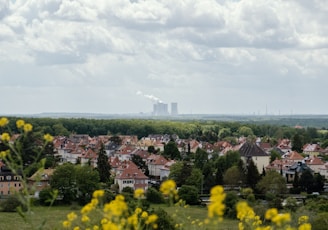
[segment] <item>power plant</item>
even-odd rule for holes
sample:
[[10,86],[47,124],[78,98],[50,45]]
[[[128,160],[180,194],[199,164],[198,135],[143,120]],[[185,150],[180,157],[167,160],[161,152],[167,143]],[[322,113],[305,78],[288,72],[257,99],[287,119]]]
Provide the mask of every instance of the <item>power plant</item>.
[[158,102],[155,104],[153,104],[153,115],[156,116],[169,116],[169,115],[173,116],[177,116],[178,114],[178,103],[175,102],[171,103],[171,113],[169,113],[168,106],[168,104],[162,102]]

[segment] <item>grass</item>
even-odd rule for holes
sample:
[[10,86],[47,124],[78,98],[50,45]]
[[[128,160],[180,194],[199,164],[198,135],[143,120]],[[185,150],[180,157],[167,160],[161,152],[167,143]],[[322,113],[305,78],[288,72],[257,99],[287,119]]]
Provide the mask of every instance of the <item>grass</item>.
[[[186,208],[173,206],[169,207],[166,205],[152,205],[151,207],[156,209],[157,208],[161,208],[163,209],[172,216],[173,216],[176,223],[181,223],[184,229],[190,230],[195,229],[205,229],[204,225],[202,225],[203,227],[199,226],[199,223],[204,221],[207,217],[207,207],[199,206],[189,206]],[[233,230],[238,229],[238,220],[224,219],[223,221],[214,225],[206,226],[206,229]]]
[[15,212],[0,212],[0,230],[9,230],[7,229],[13,230],[20,229],[24,230],[37,229],[41,225],[44,220],[46,225],[41,229],[47,230],[58,229],[62,229],[62,221],[66,219],[66,215],[73,210],[69,206],[57,206],[53,207],[37,207],[33,208],[33,212],[31,217],[33,228],[29,224],[25,223],[21,216]]
[[[166,205],[151,205],[151,208],[162,208],[172,216],[173,216],[176,223],[181,223],[184,229],[190,230],[195,229],[203,229],[199,225],[199,223],[204,221],[207,216],[207,208],[200,206],[189,206],[186,208],[173,206],[169,207]],[[80,209],[74,211],[71,206],[56,206],[48,208],[48,207],[37,206],[33,208],[32,221],[34,229],[38,229],[38,228],[43,221],[46,221],[44,227],[41,229],[45,230],[62,229],[62,221],[66,219],[66,215],[72,211],[79,212]],[[6,229],[14,230],[18,229],[27,230],[32,230],[33,228],[28,224],[20,217],[18,213],[14,212],[10,213],[2,212],[0,214],[0,230],[8,230]],[[222,222],[214,226],[207,226],[206,230],[207,229],[234,230],[238,228],[238,221],[236,220],[224,219]],[[192,221],[196,221],[193,224]]]

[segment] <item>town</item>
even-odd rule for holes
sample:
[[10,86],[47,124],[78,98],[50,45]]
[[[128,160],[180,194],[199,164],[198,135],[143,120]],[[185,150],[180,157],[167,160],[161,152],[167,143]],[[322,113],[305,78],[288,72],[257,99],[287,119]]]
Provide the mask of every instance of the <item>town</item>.
[[[190,120],[187,124],[182,122],[180,127],[195,126],[199,133],[195,137],[181,138],[176,133],[164,134],[149,134],[145,136],[119,134],[90,136],[89,134],[78,134],[73,132],[68,135],[59,135],[51,137],[40,153],[39,158],[44,157],[44,168],[38,170],[33,164],[33,160],[38,160],[29,149],[35,148],[40,150],[40,141],[33,138],[33,134],[27,129],[24,133],[2,134],[1,139],[1,155],[0,190],[1,198],[5,200],[24,189],[42,204],[46,204],[45,195],[54,189],[58,190],[57,202],[64,204],[76,202],[81,205],[87,203],[91,198],[92,191],[100,188],[105,189],[112,195],[141,190],[151,193],[158,191],[162,183],[171,179],[176,182],[179,195],[189,205],[208,205],[210,190],[217,185],[223,185],[226,191],[237,195],[241,199],[246,199],[253,202],[263,200],[271,207],[275,207],[280,209],[289,208],[295,209],[304,205],[309,196],[325,198],[326,189],[325,182],[328,176],[328,164],[325,160],[328,149],[325,130],[320,130],[314,128],[292,127],[285,129],[287,137],[281,138],[254,135],[253,130],[262,126],[241,124],[237,125],[226,123],[217,132],[206,130],[199,131],[204,126],[208,130],[208,123],[195,125]],[[24,174],[7,166],[7,146],[17,146],[17,142],[22,142],[22,158]],[[163,202],[162,198],[148,198],[152,202]],[[312,141],[320,137],[324,140],[320,144]],[[16,124],[19,131],[22,120],[17,120]],[[24,178],[28,180],[26,184],[21,184]],[[278,132],[282,127],[273,126]],[[158,121],[161,129],[164,121]],[[235,218],[230,214],[226,213],[229,218]],[[213,127],[217,127],[217,123],[212,123]],[[179,127],[179,125],[169,123],[173,126]],[[304,143],[306,137],[310,142]],[[310,134],[315,137],[311,141]],[[45,140],[49,138],[45,133]],[[237,131],[232,133],[231,128]],[[67,128],[62,132],[68,132]],[[227,210],[235,207],[227,207]]]

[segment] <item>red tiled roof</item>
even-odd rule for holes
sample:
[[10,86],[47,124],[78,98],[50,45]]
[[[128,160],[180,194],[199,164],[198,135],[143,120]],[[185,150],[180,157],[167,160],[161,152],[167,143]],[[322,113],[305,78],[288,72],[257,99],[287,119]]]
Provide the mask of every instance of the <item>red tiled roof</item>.
[[163,157],[164,156],[154,154],[152,154],[147,158],[148,164],[157,165],[164,165],[169,161],[167,160]]
[[319,158],[317,157],[313,157],[311,158],[310,158],[305,162],[309,165],[322,165],[326,164]]
[[298,153],[299,152],[293,151],[291,152],[289,152],[283,155],[285,156],[282,156],[286,159],[287,159],[295,161],[300,161],[304,159],[305,158]]
[[130,161],[123,170],[121,174],[115,178],[118,179],[127,179],[131,178],[136,179],[148,179],[148,177],[139,169],[138,168],[134,163]]

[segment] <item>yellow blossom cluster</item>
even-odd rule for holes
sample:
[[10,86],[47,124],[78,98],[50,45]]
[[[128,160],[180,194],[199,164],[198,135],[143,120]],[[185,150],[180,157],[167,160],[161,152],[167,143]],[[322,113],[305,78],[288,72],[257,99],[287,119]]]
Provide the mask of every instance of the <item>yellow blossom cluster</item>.
[[[73,212],[69,213],[66,220],[62,222],[62,226],[66,229],[89,229],[96,230],[100,229],[107,230],[132,229],[136,230],[139,229],[157,229],[158,227],[156,222],[158,218],[157,215],[149,214],[145,211],[138,207],[134,211],[133,213],[129,213],[128,206],[123,195],[118,194],[112,202],[107,203],[102,206],[101,200],[104,195],[104,190],[97,190],[93,192],[93,199],[80,210],[81,216],[79,219],[78,215]],[[135,197],[139,199],[143,196],[144,192],[142,189],[137,189],[135,192]]]
[[178,200],[178,192],[176,186],[176,184],[174,180],[167,180],[163,182],[160,187],[160,191],[164,196],[169,198],[169,202],[171,203],[175,200]]
[[136,189],[134,192],[134,197],[138,199],[140,199],[144,197],[144,190],[139,188],[140,189]]
[[5,159],[7,155],[11,154],[10,153],[10,150],[5,150],[7,151],[0,151],[0,157],[1,159]]
[[222,215],[223,217],[224,213],[225,206],[223,202],[224,202],[225,196],[224,190],[222,186],[216,186],[212,188],[210,192],[210,203],[208,206],[208,216],[209,218],[218,217],[221,222],[222,219]]
[[6,126],[9,122],[9,120],[7,118],[3,117],[1,118],[0,119],[0,127],[2,127]]
[[239,230],[250,229],[257,229],[262,223],[259,216],[255,214],[255,213],[251,207],[244,201],[237,203],[236,210],[237,208],[237,218],[240,220],[239,225]]

